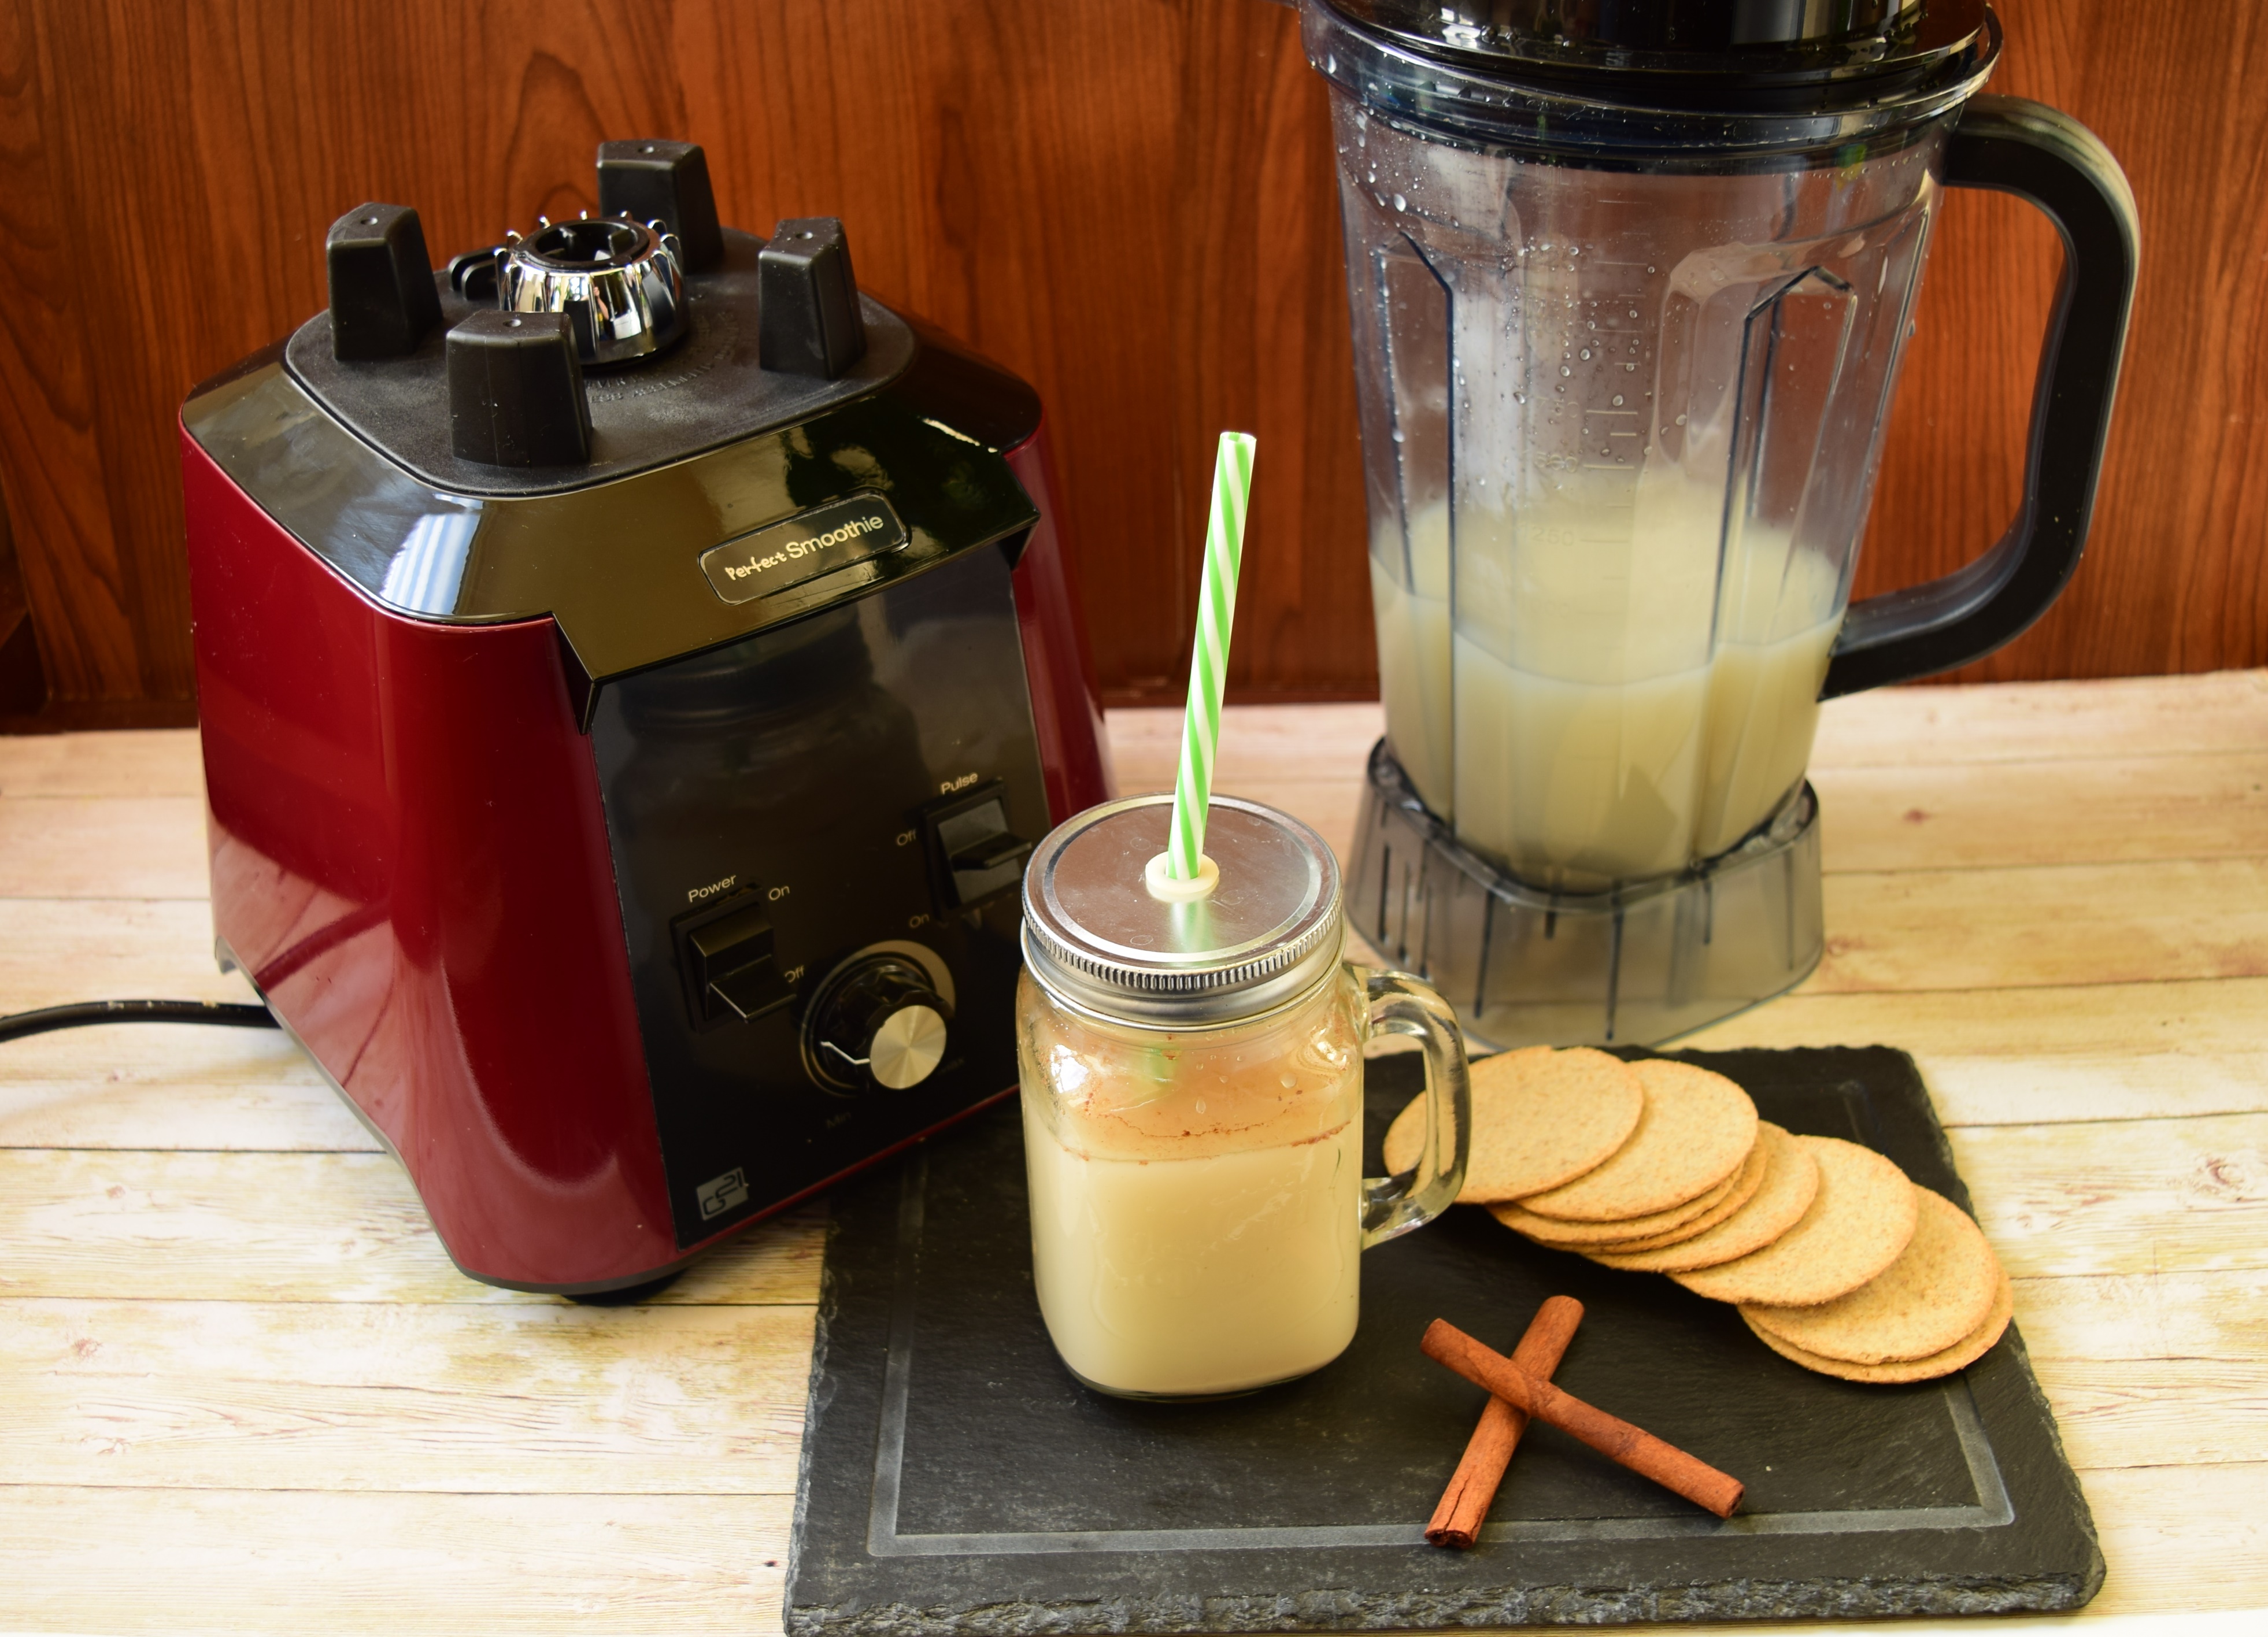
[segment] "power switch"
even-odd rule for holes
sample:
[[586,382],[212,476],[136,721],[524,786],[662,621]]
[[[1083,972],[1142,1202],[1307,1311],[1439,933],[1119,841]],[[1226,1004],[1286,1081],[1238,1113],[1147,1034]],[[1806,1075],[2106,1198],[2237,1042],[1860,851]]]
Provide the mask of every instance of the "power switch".
[[1015,885],[1034,844],[1016,835],[1009,826],[1005,784],[996,779],[924,805],[920,813],[934,883],[942,908],[948,912],[969,907]]
[[752,886],[675,924],[679,960],[695,1022],[703,1027],[736,1020],[753,1020],[791,1003],[794,994],[779,973],[774,952],[774,933],[761,891]]

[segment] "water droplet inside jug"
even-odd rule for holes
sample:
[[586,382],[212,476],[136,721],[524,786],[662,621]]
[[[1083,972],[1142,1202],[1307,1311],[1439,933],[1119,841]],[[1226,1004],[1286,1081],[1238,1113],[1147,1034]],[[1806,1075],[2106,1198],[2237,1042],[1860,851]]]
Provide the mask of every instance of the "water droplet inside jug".
[[1572,377],[1572,371],[1571,367],[1562,364],[1560,372],[1563,377]]
[[1681,414],[1675,417],[1675,425],[1682,427],[1687,423],[1687,415]]
[[1514,402],[1523,406],[1527,400],[1524,393],[1515,391],[1512,395]]
[[1408,202],[1403,195],[1398,192],[1393,195],[1394,207],[1397,212],[1406,211],[1408,205]]
[[1611,400],[1613,407],[1622,407],[1624,401],[1624,396],[1620,394],[1615,394]]
[[1584,360],[1587,360],[1592,357],[1591,349],[1586,348],[1580,352],[1580,357]]

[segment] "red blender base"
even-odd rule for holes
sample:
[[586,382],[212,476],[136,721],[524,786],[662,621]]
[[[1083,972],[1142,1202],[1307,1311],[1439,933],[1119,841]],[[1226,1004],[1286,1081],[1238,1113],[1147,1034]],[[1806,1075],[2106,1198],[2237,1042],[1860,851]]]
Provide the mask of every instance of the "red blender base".
[[1686,871],[1588,894],[1556,893],[1520,882],[1463,846],[1423,804],[1382,739],[1370,755],[1348,893],[1349,921],[1388,960],[1428,980],[1450,1001],[1475,1045],[1506,1049],[1531,1045],[1653,1046],[1723,1019],[1792,988],[1811,973],[1824,952],[1818,802],[1808,782],[1776,815],[1734,848]]

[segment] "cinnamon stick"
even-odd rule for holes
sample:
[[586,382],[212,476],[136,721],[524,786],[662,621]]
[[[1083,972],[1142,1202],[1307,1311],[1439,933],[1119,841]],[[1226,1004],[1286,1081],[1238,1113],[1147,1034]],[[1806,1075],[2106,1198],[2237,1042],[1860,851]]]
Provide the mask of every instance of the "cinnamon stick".
[[1564,1431],[1617,1462],[1724,1518],[1738,1508],[1744,1487],[1739,1481],[1645,1431],[1569,1395],[1441,1319],[1429,1325],[1420,1348],[1429,1356],[1530,1415]]
[[[1432,1545],[1463,1550],[1473,1546],[1529,1417],[1526,1413],[1492,1394],[1470,1438],[1463,1456],[1426,1528],[1425,1538]],[[1513,1354],[1511,1362],[1534,1378],[1548,1380],[1557,1369],[1580,1322],[1584,1311],[1580,1301],[1557,1295],[1543,1303]]]

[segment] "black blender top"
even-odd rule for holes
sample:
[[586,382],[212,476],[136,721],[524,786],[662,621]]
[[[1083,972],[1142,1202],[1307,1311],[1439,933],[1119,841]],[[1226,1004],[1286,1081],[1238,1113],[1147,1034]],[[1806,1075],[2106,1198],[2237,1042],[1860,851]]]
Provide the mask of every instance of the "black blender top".
[[1546,82],[1616,79],[1616,99],[1658,100],[1668,106],[1772,106],[1789,96],[1813,102],[1879,94],[1885,85],[1920,78],[1976,50],[1988,28],[1985,0],[1321,0],[1344,18],[1408,48],[1482,73]]
[[783,221],[768,241],[718,226],[703,150],[693,144],[643,140],[600,146],[598,212],[462,255],[436,274],[414,209],[372,203],[342,216],[327,238],[330,305],[282,342],[195,389],[181,413],[185,430],[263,510],[379,603],[431,620],[485,622],[552,615],[592,679],[616,677],[815,611],[988,544],[1015,553],[1038,514],[1003,455],[1037,429],[1040,405],[1028,386],[858,292],[843,224],[830,217]]

